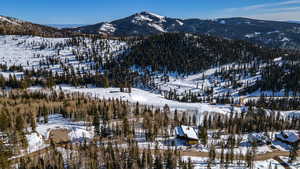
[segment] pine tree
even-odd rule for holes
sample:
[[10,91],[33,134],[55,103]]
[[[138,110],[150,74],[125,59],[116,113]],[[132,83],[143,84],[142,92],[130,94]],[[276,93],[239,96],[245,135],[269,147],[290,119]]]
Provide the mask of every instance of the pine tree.
[[298,155],[297,153],[298,147],[298,143],[294,143],[292,146],[291,151],[290,149],[289,160],[290,164],[291,163],[295,160]]
[[211,145],[209,153],[209,161],[213,163],[216,157],[216,153],[215,146],[213,145]]
[[174,112],[174,121],[176,126],[179,125],[179,122],[177,108]]
[[140,114],[139,106],[139,102],[137,102],[135,108],[134,114],[137,116]]
[[104,88],[108,88],[110,86],[109,81],[109,80],[106,74],[105,75],[103,81],[103,86]]
[[201,143],[204,145],[208,144],[207,143],[208,138],[207,129],[204,127],[200,127],[199,132],[198,134],[200,139],[201,139]]
[[194,167],[192,163],[191,158],[190,159],[189,157],[188,162],[187,168],[189,169],[193,169]]
[[100,118],[98,114],[96,113],[94,116],[93,120],[93,124],[95,132],[96,135],[99,136],[100,136],[101,133],[100,128]]
[[16,119],[16,130],[18,131],[22,131],[23,130],[25,126],[25,122],[23,118],[23,116],[19,115],[18,115]]
[[6,81],[2,74],[0,76],[0,88],[3,89],[4,89],[6,85]]
[[29,118],[30,118],[30,122],[32,130],[33,131],[37,130],[36,129],[36,118],[34,113],[30,113]]
[[221,150],[220,159],[220,164],[223,165],[224,163],[224,145],[222,142],[221,146]]
[[157,169],[163,169],[162,157],[160,155],[156,155],[154,163],[154,168]]
[[10,162],[9,158],[12,154],[9,147],[7,147],[1,140],[0,142],[0,168],[3,169],[10,168]]

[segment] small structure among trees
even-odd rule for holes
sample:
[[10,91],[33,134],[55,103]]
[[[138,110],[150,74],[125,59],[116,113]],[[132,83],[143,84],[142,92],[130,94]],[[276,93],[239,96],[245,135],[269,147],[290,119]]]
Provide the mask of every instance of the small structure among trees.
[[266,145],[271,143],[271,139],[266,135],[263,133],[252,133],[248,135],[248,141],[252,144],[262,145]]
[[275,135],[276,140],[280,141],[287,144],[292,145],[298,144],[300,141],[299,135],[297,133],[293,132],[291,132],[281,131],[281,132]]
[[175,128],[176,136],[179,140],[180,139],[184,140],[186,143],[186,144],[190,145],[194,145],[199,143],[199,139],[197,133],[193,127],[189,126],[180,125],[182,126],[178,126]]

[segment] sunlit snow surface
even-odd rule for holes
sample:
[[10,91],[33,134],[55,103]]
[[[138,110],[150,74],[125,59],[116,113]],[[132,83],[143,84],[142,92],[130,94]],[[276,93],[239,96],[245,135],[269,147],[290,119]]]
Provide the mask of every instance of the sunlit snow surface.
[[229,113],[231,109],[231,105],[214,105],[195,103],[186,103],[170,100],[165,99],[164,97],[159,94],[152,93],[152,92],[140,89],[134,88],[132,89],[132,93],[128,93],[120,92],[120,88],[96,88],[92,87],[88,88],[77,88],[69,86],[63,85],[65,86],[60,86],[60,87],[63,91],[72,93],[73,92],[77,92],[84,93],[90,96],[100,98],[107,98],[105,99],[113,98],[118,99],[127,100],[134,103],[138,102],[142,104],[153,105],[153,106],[162,107],[166,105],[167,104],[171,109],[186,110],[195,111],[200,113],[205,112],[215,112],[225,114]]
[[45,56],[54,55],[55,51],[50,49],[40,50],[36,48],[34,48],[30,45],[29,44],[34,41],[39,42],[44,42],[48,41],[55,42],[61,42],[65,40],[66,39],[54,38],[43,38],[39,37],[23,36],[9,36],[5,35],[7,36],[0,36],[0,64],[5,64],[8,66],[16,65],[17,66],[21,65],[22,66],[31,66],[36,65],[40,62],[39,61],[43,59],[43,57],[38,57],[39,55],[41,56]]
[[[152,91],[141,88],[133,88],[131,93],[121,93],[119,88],[96,88],[91,86],[87,88],[78,88],[66,85],[61,85],[54,88],[68,93],[79,92],[92,97],[103,98],[107,99],[112,98],[126,100],[132,103],[138,103],[161,108],[167,104],[172,110],[176,109],[178,110],[196,113],[199,121],[202,116],[205,112],[212,113],[219,113],[227,116],[231,111],[241,112],[244,107],[233,107],[229,105],[214,105],[199,103],[185,103],[166,99],[156,91]],[[39,50],[40,43],[63,43],[68,39],[58,38],[46,38],[27,36],[0,36],[0,64],[5,64],[9,66],[16,65],[20,65],[27,69],[35,68],[45,57],[56,55],[57,51],[52,48]],[[26,135],[28,142],[28,152],[34,152],[48,146],[44,141],[48,139],[51,130],[58,129],[66,129],[70,131],[68,135],[72,141],[81,141],[85,138],[93,138],[94,135],[93,128],[84,122],[76,122],[63,118],[60,114],[49,115],[49,123],[38,123],[36,131]],[[168,91],[171,89],[176,89],[178,93],[183,93],[190,90],[193,92],[199,91],[200,86],[209,87],[213,86],[214,81],[219,79],[213,75],[217,68],[212,68],[200,73],[184,77],[176,77],[176,75],[170,76],[170,81],[165,83],[159,80],[159,74],[155,82],[159,85],[162,90]],[[72,64],[76,67],[88,67],[88,63],[80,63],[74,60],[74,56],[72,53],[73,47],[65,47],[57,57],[70,60],[67,64]],[[266,161],[258,161],[254,163],[257,168],[266,168],[271,165],[273,169],[276,165],[279,169],[281,167],[276,160],[268,160]],[[119,52],[122,47],[126,46],[127,43],[110,40],[108,44],[110,52]],[[237,90],[233,90],[229,88],[223,88],[221,81],[220,86],[215,88],[214,96],[230,91],[234,97],[238,97]],[[193,157],[192,158],[196,168],[207,168],[207,158]],[[281,116],[288,117],[295,116],[300,117],[300,111],[281,111]],[[274,146],[283,151],[288,151],[289,147],[281,143],[273,142]],[[255,82],[261,75],[246,77],[240,81],[246,81]],[[258,154],[260,154],[271,151],[269,147],[265,146],[258,147]],[[237,153],[241,152],[244,154],[247,150],[247,146],[242,146],[233,150]],[[46,69],[54,71],[61,71],[59,65],[55,65]],[[138,146],[147,148],[149,144],[141,139]],[[253,93],[248,96],[260,96],[261,90]],[[207,152],[206,147],[197,147],[198,151]],[[6,78],[13,72],[0,72]],[[31,87],[30,90],[45,90],[38,87]],[[22,76],[22,72],[14,72],[18,77]],[[77,48],[79,51],[86,50],[86,48]],[[218,164],[211,168],[221,168]],[[107,30],[111,28],[110,25],[106,25]],[[234,165],[230,168],[240,168]],[[186,160],[189,157],[182,157]],[[226,65],[222,67],[231,66],[232,65]],[[283,94],[281,91],[278,95]],[[217,148],[217,152],[221,151]],[[202,79],[203,75],[206,78]],[[211,142],[213,139],[209,139]],[[107,52],[106,50],[103,55]],[[164,145],[161,146],[166,148]]]

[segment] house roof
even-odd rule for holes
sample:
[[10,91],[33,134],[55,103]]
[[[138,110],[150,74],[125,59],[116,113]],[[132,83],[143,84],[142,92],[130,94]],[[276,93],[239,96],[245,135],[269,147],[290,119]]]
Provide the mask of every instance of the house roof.
[[248,139],[254,141],[264,141],[270,139],[262,133],[252,133],[248,135]]
[[294,132],[281,132],[275,135],[276,138],[281,140],[284,141],[291,143],[295,143],[295,142],[299,141],[299,136]]
[[195,131],[193,127],[188,126],[184,126],[182,125],[183,126],[178,126],[175,128],[176,134],[177,135],[181,137],[187,137],[188,139],[199,140],[198,135],[197,137],[197,132]]

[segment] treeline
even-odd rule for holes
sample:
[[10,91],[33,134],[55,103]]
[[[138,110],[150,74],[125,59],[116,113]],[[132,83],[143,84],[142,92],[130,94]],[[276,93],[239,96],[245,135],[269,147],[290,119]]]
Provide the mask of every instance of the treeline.
[[[32,70],[26,70],[21,84],[14,84],[6,83],[6,86],[14,88],[22,88],[32,85],[40,85],[44,87],[50,87],[61,84],[70,84],[77,87],[79,86],[84,87],[90,84],[99,87],[120,87],[123,92],[127,87],[130,92],[132,87],[142,87],[149,88],[160,91],[168,99],[186,102],[206,102],[215,98],[216,103],[232,103],[230,92],[236,90],[242,95],[254,92],[260,90],[264,90],[273,92],[284,91],[284,95],[296,95],[300,92],[299,83],[299,52],[290,50],[286,50],[265,48],[247,43],[242,41],[234,41],[208,36],[196,36],[189,34],[169,33],[167,34],[158,35],[137,39],[126,39],[120,40],[104,39],[100,36],[83,36],[71,38],[62,42],[53,42],[45,40],[38,42],[33,41],[28,43],[23,42],[25,46],[40,49],[52,49],[57,52],[52,56],[36,56],[37,58],[44,57]],[[174,72],[182,75],[187,75],[203,71],[212,67],[217,67],[216,72],[210,77],[214,82],[213,86],[209,87],[204,87],[200,84],[196,86],[201,91],[192,93],[188,91],[178,94],[175,90],[165,91],[161,91],[155,82],[154,78],[156,70],[164,74],[164,82],[168,82],[168,77],[167,73]],[[72,50],[75,57],[75,61],[85,66],[80,66],[69,63],[74,61],[72,58],[64,57],[60,56],[60,51],[70,47],[74,48]],[[2,65],[1,68],[4,71],[23,71],[20,66],[7,67]],[[216,96],[213,89],[217,87],[228,89],[228,92]],[[59,69],[51,70],[52,68],[59,66]],[[228,63],[233,65],[221,66]]]
[[112,86],[120,88],[121,92],[131,92],[131,89],[134,84],[134,80],[138,75],[137,73],[131,72],[126,69],[119,69],[115,69],[110,72],[106,72],[102,73],[97,71],[95,74],[91,73],[87,73],[83,74],[73,69],[62,74],[56,73],[46,70],[42,70],[38,71],[34,70],[25,70],[24,73],[18,74],[13,73],[9,73],[8,77],[4,77],[3,75],[0,75],[0,88],[5,89],[5,88],[20,89],[26,89],[32,86],[39,86],[47,88],[51,88],[61,84],[69,84],[76,87],[87,87],[88,85],[92,85],[98,87],[107,88]]
[[229,116],[224,117],[220,114],[210,115],[205,116],[203,122],[203,128],[224,130],[231,134],[239,134],[253,132],[260,132],[290,130],[298,130],[300,126],[300,120],[297,116],[285,117],[281,116],[280,112],[272,111],[269,112],[261,108],[254,108],[250,106],[248,110],[240,113],[235,112],[231,112]]
[[[35,24],[28,22],[20,22],[16,20],[16,22],[19,22],[15,24],[13,24],[8,22],[4,22],[6,21],[0,23],[0,35],[30,35],[34,36],[51,37],[67,37],[80,33],[75,33],[63,30],[60,30],[52,27],[41,25]],[[7,19],[14,20],[15,20],[14,18],[9,18]]]
[[[154,154],[149,150],[145,151],[150,159],[145,160],[146,156],[140,156],[140,152],[133,140],[138,135],[147,135],[145,139],[154,141],[157,136],[163,135],[167,137],[171,134],[168,130],[172,120],[169,118],[170,110],[167,106],[162,110],[137,104],[133,105],[126,101],[115,99],[102,100],[89,97],[79,94],[65,94],[62,92],[45,93],[37,92],[15,91],[13,90],[8,92],[3,91],[0,101],[0,119],[1,147],[0,166],[9,166],[10,162],[9,158],[17,155],[28,146],[26,135],[36,131],[36,128],[39,123],[48,123],[50,114],[61,114],[66,118],[77,121],[77,120],[84,121],[89,125],[94,125],[95,137],[100,139],[111,138],[124,141],[128,141],[129,147],[122,150],[117,147],[107,152],[107,146],[96,148],[94,156],[98,154],[99,158],[103,158],[98,164],[99,160],[92,161],[94,165],[103,166],[106,168],[128,168],[125,166],[137,168],[153,166],[158,166],[161,168],[169,168],[168,165],[177,166],[180,158],[177,154],[170,150],[166,156],[157,152],[157,158],[152,158]],[[46,168],[53,166],[60,168],[64,166],[60,154],[50,151],[48,156],[43,156],[36,162],[31,159],[28,161],[21,161],[19,165],[25,168],[44,166]],[[82,153],[86,152],[88,159],[92,159],[89,155],[90,149],[79,148],[84,151]],[[74,167],[78,165],[84,165],[74,157]],[[130,144],[134,145],[135,150],[135,154],[131,154]],[[188,167],[184,162],[180,162],[180,168]],[[140,118],[144,119],[142,123],[142,128],[139,128]],[[169,164],[165,165],[164,160],[167,160]],[[101,155],[108,153],[105,157]],[[129,160],[134,158],[134,162]]]
[[[165,105],[162,109],[149,106],[140,105],[139,103],[133,104],[126,101],[115,99],[107,99],[103,100],[90,97],[78,93],[68,94],[61,92],[31,92],[19,90],[13,91],[3,91],[0,100],[0,131],[1,135],[0,140],[1,151],[0,161],[2,166],[9,166],[10,162],[9,158],[17,155],[28,146],[26,135],[36,131],[38,124],[50,122],[49,116],[56,114],[60,114],[65,118],[76,121],[85,121],[87,126],[93,126],[96,140],[98,140],[97,145],[90,144],[86,145],[79,149],[83,151],[80,155],[87,156],[87,161],[91,162],[93,166],[109,166],[113,168],[121,166],[121,168],[125,166],[135,167],[144,166],[156,166],[154,157],[151,162],[142,162],[144,157],[137,153],[131,154],[131,148],[135,149],[135,152],[141,152],[134,141],[137,138],[144,138],[146,142],[151,142],[155,143],[158,137],[162,138],[167,146],[176,146],[175,142],[168,139],[173,135],[175,127],[179,125],[184,125],[195,126],[198,130],[198,135],[202,144],[208,145],[208,130],[212,129],[217,130],[212,137],[218,139],[222,134],[237,135],[252,132],[275,132],[285,130],[298,130],[300,127],[300,119],[295,117],[286,118],[281,116],[279,112],[269,112],[262,109],[249,107],[249,109],[239,113],[232,110],[229,116],[216,113],[203,113],[203,117],[200,122],[196,113],[188,113],[170,110],[169,106]],[[56,155],[42,156],[37,162],[29,161],[22,163],[28,168],[27,164],[33,166],[45,165],[45,167],[55,165],[59,168],[63,163],[58,152]],[[237,137],[231,137],[226,141],[215,146],[221,147],[223,143],[224,149],[233,148],[239,144],[241,140]],[[162,168],[166,168],[166,162],[169,156],[165,156],[161,155],[157,157],[158,162]],[[105,145],[106,140],[113,140],[119,142],[113,145],[113,149],[108,151]],[[72,164],[81,165],[86,165],[73,156]],[[128,147],[118,147],[118,145],[125,142],[128,143]],[[91,154],[91,149],[84,149],[90,146],[93,147],[96,154]],[[226,163],[230,163],[232,154],[228,153],[228,158]],[[173,160],[175,166],[180,164],[180,161]],[[173,152],[172,159],[179,157]],[[58,161],[50,162],[52,158]],[[153,153],[152,156],[156,157]]]
[[[34,159],[26,158],[22,158],[20,161],[20,169],[40,168],[49,169],[63,169],[67,168],[74,169],[84,168],[95,169],[103,168],[108,169],[145,169],[149,168],[162,169],[173,169],[177,168],[184,169],[192,169],[193,167],[191,160],[187,161],[182,161],[179,151],[170,149],[163,151],[159,150],[158,148],[154,149],[150,149],[150,147],[143,149],[139,148],[136,142],[132,141],[127,141],[129,142],[125,144],[126,148],[110,142],[105,146],[100,146],[95,143],[84,144],[76,145],[71,144],[61,148],[59,152],[54,145],[52,147],[48,153],[42,154],[43,157],[35,157]],[[66,151],[64,159],[61,151]]]
[[276,98],[270,97],[266,97],[262,95],[262,96],[259,97],[259,99],[249,99],[249,101],[247,101],[246,106],[254,106],[266,109],[275,110],[289,111],[292,110],[299,110],[300,108],[300,98],[298,97]]

